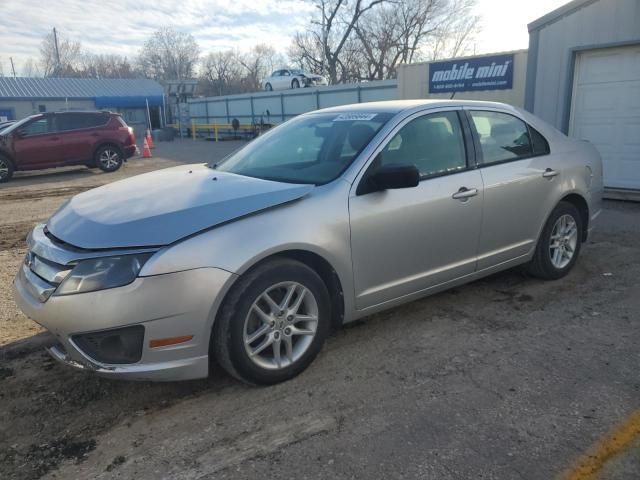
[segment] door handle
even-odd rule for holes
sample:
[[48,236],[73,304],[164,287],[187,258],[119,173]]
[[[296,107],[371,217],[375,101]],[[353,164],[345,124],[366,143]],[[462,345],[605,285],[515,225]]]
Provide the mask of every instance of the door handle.
[[91,136],[96,137],[100,136],[100,134],[96,132],[95,133],[91,133]]
[[454,199],[465,200],[478,194],[478,190],[474,188],[470,189],[466,187],[461,187],[457,192],[452,195],[453,200]]
[[58,141],[59,139],[59,137],[55,136],[57,137],[51,137],[47,140],[52,141]]
[[559,173],[559,172],[550,168],[548,168],[543,172],[542,176],[545,178],[552,178],[560,174]]

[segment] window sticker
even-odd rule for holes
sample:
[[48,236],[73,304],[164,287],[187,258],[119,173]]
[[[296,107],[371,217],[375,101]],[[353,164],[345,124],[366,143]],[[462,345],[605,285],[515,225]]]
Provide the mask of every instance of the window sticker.
[[346,113],[339,115],[333,119],[334,122],[341,121],[367,121],[371,120],[378,115],[374,113]]

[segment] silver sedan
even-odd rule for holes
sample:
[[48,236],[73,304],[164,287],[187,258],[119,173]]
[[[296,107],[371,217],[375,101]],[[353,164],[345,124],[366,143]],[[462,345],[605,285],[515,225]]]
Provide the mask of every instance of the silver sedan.
[[133,177],[77,195],[28,236],[29,251],[14,283],[16,300],[23,311],[55,335],[59,343],[49,349],[53,357],[69,365],[111,377],[154,380],[181,380],[207,376],[213,359],[238,379],[255,384],[273,384],[300,374],[312,361],[332,328],[388,308],[521,264],[536,277],[557,281],[572,269],[601,209],[602,171],[600,156],[590,144],[570,138],[526,112],[500,103],[414,100],[340,106],[298,116],[253,141],[221,163],[182,166]]

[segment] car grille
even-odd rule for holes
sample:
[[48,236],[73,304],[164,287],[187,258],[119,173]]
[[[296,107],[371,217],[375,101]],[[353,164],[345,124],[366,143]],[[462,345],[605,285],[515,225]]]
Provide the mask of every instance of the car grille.
[[66,278],[71,271],[73,266],[57,264],[49,260],[37,255],[30,250],[26,256],[24,262],[25,275],[29,281],[32,291],[38,298],[41,302],[45,302],[51,295],[62,281]]

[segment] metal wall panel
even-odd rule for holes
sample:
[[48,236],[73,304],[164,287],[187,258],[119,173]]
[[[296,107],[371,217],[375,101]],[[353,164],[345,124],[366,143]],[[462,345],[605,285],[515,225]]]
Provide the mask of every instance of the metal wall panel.
[[535,25],[530,37],[532,42],[536,42],[537,58],[531,60],[535,63],[535,68],[530,68],[532,73],[529,77],[527,89],[532,91],[528,99],[527,109],[565,132],[568,128],[574,68],[576,55],[581,51],[640,43],[640,0],[599,0],[585,3],[575,10],[541,25]]
[[269,92],[257,92],[248,94],[190,99],[188,103],[191,120],[196,123],[227,123],[236,118],[242,123],[265,122],[277,124],[287,120],[297,115],[318,109],[332,106],[372,101],[391,100],[398,98],[397,91],[397,83],[394,79],[385,81],[369,82],[358,84],[344,84],[326,87],[310,88]]

